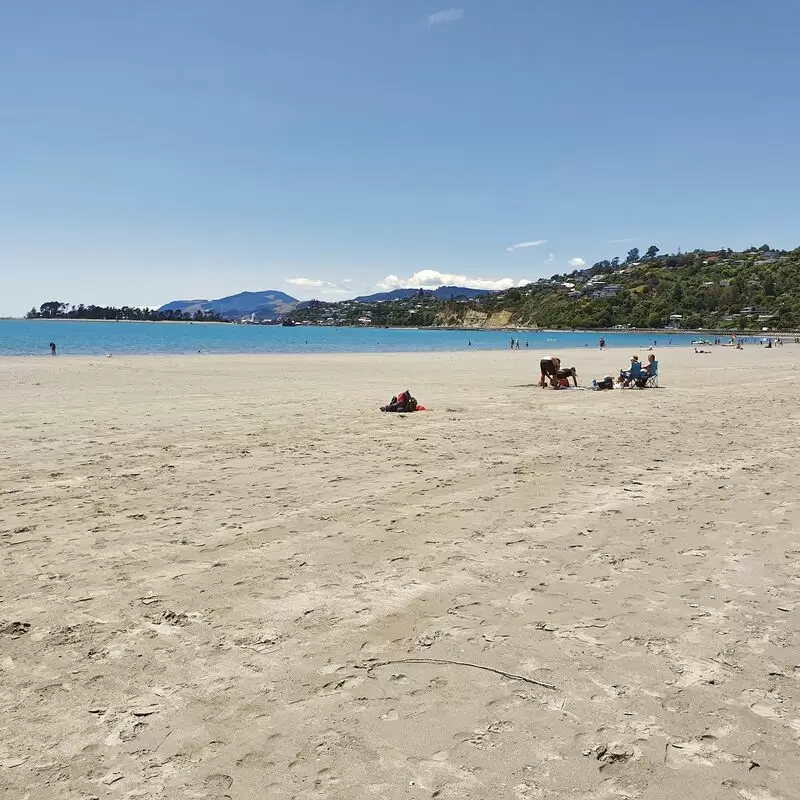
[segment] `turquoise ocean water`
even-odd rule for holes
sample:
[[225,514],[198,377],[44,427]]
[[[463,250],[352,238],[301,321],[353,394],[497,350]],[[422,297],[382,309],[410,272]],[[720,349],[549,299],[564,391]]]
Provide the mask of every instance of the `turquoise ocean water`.
[[[61,355],[229,353],[327,353],[457,351],[469,349],[488,350],[509,349],[510,338],[519,339],[521,348],[556,350],[571,348],[596,347],[600,335],[596,332],[525,332],[406,329],[254,326],[223,324],[97,322],[46,320],[0,320],[0,355],[24,356],[49,355],[49,341],[55,341]],[[688,346],[698,335],[663,333],[602,333],[608,346],[642,349],[657,342],[657,346]]]

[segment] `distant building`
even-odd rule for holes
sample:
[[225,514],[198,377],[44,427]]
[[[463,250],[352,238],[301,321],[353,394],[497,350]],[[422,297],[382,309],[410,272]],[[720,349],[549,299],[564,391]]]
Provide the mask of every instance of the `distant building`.
[[676,329],[680,328],[683,320],[683,316],[678,314],[672,314],[669,318],[668,328]]
[[755,315],[768,314],[769,310],[757,307],[744,307],[740,312],[741,314],[746,316]]
[[594,289],[591,293],[591,297],[595,299],[602,299],[612,297],[624,289],[622,285],[615,284],[599,285],[596,284]]

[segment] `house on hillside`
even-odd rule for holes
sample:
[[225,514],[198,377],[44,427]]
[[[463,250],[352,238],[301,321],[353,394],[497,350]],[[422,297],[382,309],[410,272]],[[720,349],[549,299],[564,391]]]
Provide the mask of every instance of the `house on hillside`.
[[680,329],[683,319],[683,315],[676,314],[672,314],[669,318],[669,322],[666,328],[675,329]]
[[595,285],[595,286],[590,296],[595,299],[604,299],[614,296],[625,288],[621,285],[617,284],[607,284],[605,285]]
[[771,250],[763,253],[760,256],[755,262],[756,266],[766,265],[784,259],[778,251]]
[[768,310],[756,306],[754,307],[746,307],[741,310],[740,314],[745,316],[758,315],[768,314],[770,312]]

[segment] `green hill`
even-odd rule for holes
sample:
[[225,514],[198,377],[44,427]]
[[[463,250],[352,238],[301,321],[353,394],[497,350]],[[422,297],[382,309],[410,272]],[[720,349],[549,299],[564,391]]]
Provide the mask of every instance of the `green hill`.
[[417,296],[384,302],[345,301],[338,303],[310,302],[289,315],[298,321],[344,325],[366,324],[400,326],[594,328],[630,327],[735,330],[800,330],[800,250],[776,251],[765,245],[738,253],[728,249],[661,256],[654,245],[642,256],[633,248],[624,260],[599,261],[589,268],[536,281],[528,285],[475,298],[440,299]]
[[[623,264],[618,260],[598,262],[588,269],[537,281],[527,286],[508,290],[483,299],[474,305],[474,309],[490,315],[499,311],[510,312],[509,324],[553,328],[580,328],[624,326],[659,328],[669,325],[680,328],[759,329],[791,330],[800,327],[800,248],[792,251],[774,251],[766,245],[742,252],[698,250],[687,254],[659,256],[654,246],[641,261],[636,250],[631,251]],[[439,324],[460,324],[458,309],[442,309],[438,319]]]

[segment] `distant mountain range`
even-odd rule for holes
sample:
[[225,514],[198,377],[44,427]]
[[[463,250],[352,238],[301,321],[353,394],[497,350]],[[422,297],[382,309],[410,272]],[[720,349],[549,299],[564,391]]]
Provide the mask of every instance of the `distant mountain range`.
[[[449,286],[443,286],[434,290],[422,289],[423,296],[446,300],[458,297],[464,297],[471,299],[492,293],[491,291],[461,287]],[[359,302],[382,302],[405,299],[419,295],[420,289],[399,289],[388,292],[380,293],[354,298]]]
[[[214,300],[201,299],[172,301],[160,307],[158,312],[175,311],[193,313],[200,311],[217,313],[225,319],[237,319],[254,315],[259,319],[273,319],[287,314],[308,305],[308,301],[302,302],[282,292],[274,290],[268,290],[257,292],[243,292]],[[465,297],[471,299],[492,293],[488,291],[462,287],[446,286],[431,290],[423,290],[423,296],[446,300],[457,297]],[[388,292],[380,293],[355,298],[356,302],[373,303],[411,298],[419,295],[419,289],[399,289]]]
[[193,300],[177,300],[166,304],[160,308],[158,312],[177,311],[193,313],[199,311],[211,311],[219,313],[224,319],[234,319],[254,315],[260,319],[271,319],[288,313],[294,310],[299,304],[298,300],[282,292],[273,290],[256,292],[244,292],[214,300],[197,299]]

